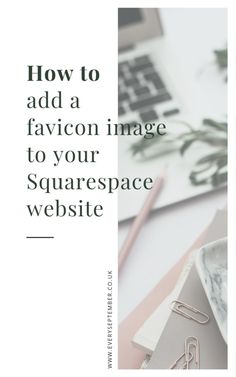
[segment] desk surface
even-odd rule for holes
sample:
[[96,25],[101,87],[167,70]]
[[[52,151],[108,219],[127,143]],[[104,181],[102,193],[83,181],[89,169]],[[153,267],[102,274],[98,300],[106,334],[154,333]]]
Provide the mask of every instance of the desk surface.
[[[180,258],[211,220],[217,209],[223,208],[226,203],[226,188],[221,190],[199,197],[153,212],[143,228],[122,270],[119,280],[119,322],[125,318]],[[212,49],[223,47],[226,41],[226,27],[224,13],[216,9],[212,12],[204,13],[205,18],[200,10],[187,10],[188,18],[181,9],[172,10],[164,9],[161,13],[165,29],[173,46],[177,38],[178,42],[175,53],[186,55],[186,49],[188,49],[187,60],[188,70],[195,74],[205,66],[207,71],[209,68],[209,61]],[[132,220],[119,224],[119,250],[128,232]],[[199,84],[203,86],[203,91],[210,94],[213,88],[209,76],[204,72]],[[218,26],[216,34],[208,33],[209,25],[215,22]],[[196,31],[192,36],[191,44],[189,44],[189,37],[186,33],[189,27],[193,27]],[[173,22],[179,22],[178,35],[173,34]],[[198,55],[203,56],[203,61],[199,63]]]

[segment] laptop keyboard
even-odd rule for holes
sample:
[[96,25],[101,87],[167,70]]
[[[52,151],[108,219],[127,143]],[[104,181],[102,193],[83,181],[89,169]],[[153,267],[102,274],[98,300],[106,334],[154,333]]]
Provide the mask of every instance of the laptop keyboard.
[[[118,113],[120,117],[131,112],[135,112],[136,117],[139,117],[141,121],[146,122],[158,119],[161,115],[167,117],[178,114],[180,110],[175,106],[173,107],[172,95],[168,90],[163,80],[157,71],[149,55],[142,55],[144,56],[137,57],[131,60],[120,62],[118,66],[118,81],[119,85],[118,92],[118,102],[119,104]],[[164,111],[158,112],[158,105],[163,104],[164,103],[169,104]]]

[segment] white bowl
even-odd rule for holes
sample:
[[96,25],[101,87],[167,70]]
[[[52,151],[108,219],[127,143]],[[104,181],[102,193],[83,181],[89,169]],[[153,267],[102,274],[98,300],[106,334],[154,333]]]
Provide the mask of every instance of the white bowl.
[[227,343],[227,239],[225,238],[208,244],[202,247],[199,251],[196,256],[196,261],[195,261],[198,273],[215,318],[218,325],[220,331],[226,343]]

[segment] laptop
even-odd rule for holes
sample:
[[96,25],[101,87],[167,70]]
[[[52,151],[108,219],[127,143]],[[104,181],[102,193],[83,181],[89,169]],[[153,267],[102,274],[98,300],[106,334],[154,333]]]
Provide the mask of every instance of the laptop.
[[[211,104],[216,118],[215,112],[218,108],[212,99],[211,103],[204,98],[202,88],[198,91],[196,84],[188,71],[188,66],[183,55],[177,56],[169,39],[162,22],[162,9],[146,8],[118,8],[118,40],[119,50],[118,73],[118,117],[120,123],[130,125],[152,123],[164,123],[170,137],[175,137],[181,132],[188,131],[184,123],[200,126],[202,119],[207,116],[206,110]],[[213,190],[212,185],[203,185],[195,186],[191,184],[189,176],[196,160],[199,156],[209,153],[208,146],[204,145],[190,148],[197,152],[188,154],[186,159],[179,154],[178,145],[173,147],[172,143],[162,143],[158,145],[150,141],[143,153],[137,153],[139,137],[132,136],[119,136],[118,146],[119,150],[118,164],[119,164],[119,177],[152,177],[154,181],[157,176],[162,174],[164,167],[168,167],[166,183],[154,208],[161,208],[199,195]],[[119,191],[119,222],[137,215],[148,193],[144,190],[137,191]],[[196,34],[196,28],[191,28],[191,23],[185,35],[191,40],[191,33]],[[220,114],[226,114],[226,94],[225,96]],[[209,17],[206,9],[199,9],[199,16]],[[183,17],[189,17],[188,10],[182,9]],[[214,15],[211,14],[213,19],[211,27],[217,28],[217,22],[214,22]],[[164,12],[175,12],[175,9],[168,9]],[[222,19],[227,18],[223,10],[222,10]],[[214,46],[209,46],[209,51],[213,51]],[[175,27],[180,27],[177,20]],[[200,64],[205,64],[200,59]],[[179,40],[173,41],[178,44]]]
[[[138,122],[148,122],[156,120],[162,115],[165,117],[170,117],[178,114],[181,110],[181,105],[169,80],[165,71],[160,63],[158,56],[163,56],[163,40],[164,34],[159,12],[155,9],[120,8],[118,15],[120,60],[118,68],[119,80],[119,104],[118,113],[121,121]],[[127,52],[124,58],[122,52]],[[141,45],[141,41],[147,41]],[[151,43],[146,43],[150,39]]]

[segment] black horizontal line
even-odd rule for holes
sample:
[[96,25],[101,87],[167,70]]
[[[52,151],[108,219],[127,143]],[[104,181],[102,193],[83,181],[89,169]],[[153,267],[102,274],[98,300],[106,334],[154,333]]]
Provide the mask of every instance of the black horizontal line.
[[27,239],[54,239],[54,236],[26,236]]

